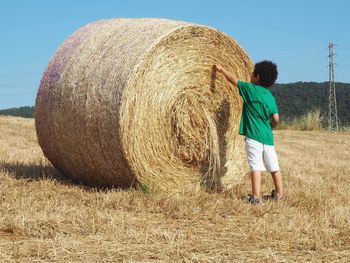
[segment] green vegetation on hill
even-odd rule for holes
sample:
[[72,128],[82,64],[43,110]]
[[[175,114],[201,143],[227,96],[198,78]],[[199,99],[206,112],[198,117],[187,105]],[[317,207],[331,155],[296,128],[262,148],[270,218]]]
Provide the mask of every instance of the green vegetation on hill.
[[[280,84],[276,84],[270,88],[271,91],[276,98],[282,120],[286,123],[290,123],[295,122],[295,119],[299,119],[311,112],[314,112],[319,110],[321,119],[326,123],[328,116],[329,83],[327,82],[320,83],[312,82],[295,82],[297,83]],[[341,126],[350,126],[350,83],[336,83],[337,106],[339,121]],[[28,118],[34,118],[34,107],[28,106],[8,109],[4,110],[0,110],[0,115],[7,115],[18,116]]]
[[[270,88],[271,91],[276,98],[282,120],[286,122],[290,122],[297,118],[307,115],[310,112],[314,112],[315,110],[319,110],[323,120],[327,122],[328,114],[329,84],[328,82],[319,83],[313,82],[295,82],[297,83],[280,84],[276,84]],[[336,83],[337,108],[339,121],[341,126],[350,126],[350,83]]]
[[2,110],[0,110],[0,115],[6,115],[22,117],[27,118],[34,118],[34,106],[23,106],[25,107],[13,108]]

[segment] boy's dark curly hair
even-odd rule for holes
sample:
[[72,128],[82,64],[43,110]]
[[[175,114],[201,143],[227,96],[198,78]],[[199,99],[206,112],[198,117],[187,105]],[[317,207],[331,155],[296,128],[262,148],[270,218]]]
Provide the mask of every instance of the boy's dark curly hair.
[[276,64],[270,61],[265,60],[255,64],[253,73],[255,76],[259,75],[259,82],[261,86],[265,87],[269,87],[273,85],[277,79],[278,73]]

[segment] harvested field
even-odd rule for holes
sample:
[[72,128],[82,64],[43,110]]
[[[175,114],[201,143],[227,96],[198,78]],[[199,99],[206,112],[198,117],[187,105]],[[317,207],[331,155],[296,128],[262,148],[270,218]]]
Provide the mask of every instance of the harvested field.
[[[61,176],[44,158],[35,135],[34,120],[0,116],[0,262],[235,262],[348,262],[350,257],[350,206],[348,195],[350,187],[349,167],[350,151],[350,132],[335,133],[321,132],[275,131],[279,156],[285,183],[287,201],[283,203],[266,203],[254,206],[246,204],[242,197],[251,190],[248,180],[228,191],[212,194],[201,192],[195,194],[179,195],[156,194],[134,189],[101,191],[77,184]],[[266,195],[272,189],[272,181],[266,173],[263,183],[263,190]]]

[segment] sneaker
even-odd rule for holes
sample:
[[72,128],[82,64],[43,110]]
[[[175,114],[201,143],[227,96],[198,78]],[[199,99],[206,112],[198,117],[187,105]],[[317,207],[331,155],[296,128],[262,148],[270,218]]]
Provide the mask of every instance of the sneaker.
[[261,200],[260,198],[257,198],[250,194],[248,194],[246,198],[247,202],[250,204],[258,204],[262,201]]
[[284,196],[280,197],[277,196],[275,188],[273,191],[272,189],[271,195],[264,196],[265,201],[266,200],[273,201],[283,201],[285,200]]

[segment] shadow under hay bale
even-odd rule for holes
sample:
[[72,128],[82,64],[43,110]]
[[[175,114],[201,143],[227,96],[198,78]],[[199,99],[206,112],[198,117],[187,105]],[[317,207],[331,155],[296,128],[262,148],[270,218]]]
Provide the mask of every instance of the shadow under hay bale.
[[192,191],[200,186],[219,185],[223,176],[235,179],[240,178],[244,164],[244,152],[243,141],[238,134],[238,127],[242,102],[237,90],[228,85],[222,76],[217,77],[212,65],[219,63],[243,80],[248,80],[253,66],[248,56],[232,38],[221,32],[209,27],[183,22],[160,19],[110,19],[91,23],[72,34],[57,51],[46,69],[41,82],[36,101],[36,126],[39,143],[45,155],[55,167],[68,176],[92,185],[107,187],[128,187],[132,185],[139,184],[151,189],[159,189],[165,191]]
[[68,184],[77,183],[77,181],[75,181],[61,173],[56,169],[50,165],[46,164],[38,163],[19,163],[21,162],[12,163],[0,162],[0,169],[17,179],[26,179],[34,181],[38,181],[47,179],[50,180],[54,180],[64,184]]

